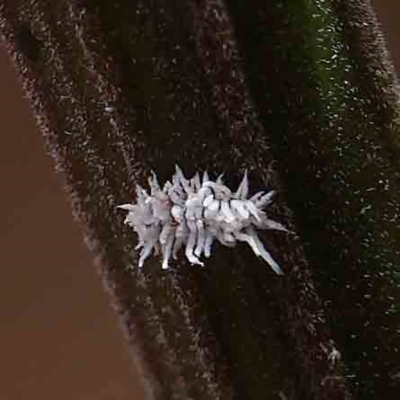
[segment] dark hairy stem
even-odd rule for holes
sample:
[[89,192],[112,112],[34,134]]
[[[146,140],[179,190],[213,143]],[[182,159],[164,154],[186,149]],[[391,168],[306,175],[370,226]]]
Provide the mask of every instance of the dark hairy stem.
[[[400,388],[400,320],[399,209],[399,115],[397,83],[368,0],[287,0],[274,2],[205,0],[106,1],[96,0],[0,0],[0,33],[27,92],[57,169],[61,172],[76,216],[83,224],[87,238],[126,333],[135,362],[140,367],[148,399],[305,399],[394,399]],[[247,168],[252,189],[272,188],[278,192],[270,216],[291,229],[292,233],[269,231],[260,235],[286,274],[278,277],[243,244],[231,250],[217,245],[205,267],[192,266],[181,256],[168,271],[161,270],[159,257],[151,257],[142,269],[137,269],[136,236],[123,225],[124,215],[115,206],[134,200],[136,183],[143,185],[153,169],[162,183],[171,178],[176,162],[190,175],[207,169],[212,175],[224,172],[228,186],[235,188]]]

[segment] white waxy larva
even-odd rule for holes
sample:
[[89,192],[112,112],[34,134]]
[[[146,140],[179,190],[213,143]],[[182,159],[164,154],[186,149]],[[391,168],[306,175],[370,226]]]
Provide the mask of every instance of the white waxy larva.
[[118,207],[128,212],[125,221],[138,235],[139,242],[136,248],[141,250],[138,263],[141,268],[145,260],[150,256],[154,248],[156,254],[160,249],[162,258],[162,268],[167,270],[171,257],[176,259],[178,251],[185,246],[185,254],[190,263],[204,265],[200,258],[203,254],[205,258],[210,257],[212,245],[215,239],[225,246],[232,247],[239,241],[246,242],[258,257],[262,258],[278,274],[282,274],[282,270],[266,249],[257,234],[256,229],[269,229],[287,231],[285,227],[279,223],[268,218],[264,210],[272,201],[273,191],[259,192],[248,198],[249,188],[247,172],[245,173],[237,190],[233,193],[223,182],[221,174],[214,183],[210,180],[207,172],[203,173],[202,180],[198,173],[191,179],[186,178],[180,168],[176,165],[176,171],[172,178],[172,183],[168,180],[161,189],[154,171],[149,179],[150,194],[140,186],[136,187],[137,198],[136,203],[119,205]]

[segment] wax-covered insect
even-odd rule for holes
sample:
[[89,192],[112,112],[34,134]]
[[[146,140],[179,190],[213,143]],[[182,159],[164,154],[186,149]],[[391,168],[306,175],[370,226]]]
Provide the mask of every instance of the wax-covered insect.
[[215,182],[209,179],[207,172],[202,173],[202,177],[197,173],[190,179],[186,178],[180,168],[176,165],[176,171],[171,181],[167,181],[162,189],[154,172],[149,179],[150,193],[140,186],[136,187],[136,203],[119,205],[119,208],[128,211],[125,221],[138,235],[139,242],[136,248],[141,250],[139,260],[139,267],[143,266],[145,259],[149,257],[154,248],[156,253],[160,251],[163,259],[162,268],[167,269],[171,257],[176,258],[179,250],[185,246],[185,254],[190,263],[202,265],[201,256],[210,257],[212,246],[215,240],[226,246],[233,247],[239,242],[245,242],[251,247],[255,254],[269,264],[276,273],[282,274],[282,270],[266,249],[257,234],[257,229],[269,229],[287,231],[283,225],[269,218],[264,210],[272,201],[274,191],[258,192],[248,199],[249,189],[248,177],[246,172],[236,192],[232,192],[223,182],[222,175],[217,178]]

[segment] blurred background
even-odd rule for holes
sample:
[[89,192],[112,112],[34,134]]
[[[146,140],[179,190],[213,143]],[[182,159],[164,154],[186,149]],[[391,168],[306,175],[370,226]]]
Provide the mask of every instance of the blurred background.
[[68,201],[62,189],[60,177],[54,173],[53,160],[45,152],[43,138],[37,127],[7,54],[0,45],[0,180],[1,184],[0,203],[0,400],[40,399],[45,400],[142,400],[143,396],[126,343],[114,312],[102,287],[100,277],[83,242],[80,227],[73,219]]
[[[20,87],[12,65],[4,50],[0,45],[0,180],[2,189],[0,195],[0,400],[42,399],[79,400],[144,399],[143,394],[121,330],[90,256],[83,242],[80,228],[72,217],[69,205],[62,190],[59,177],[53,171],[53,161],[45,152],[42,137],[36,126],[27,101]],[[398,73],[400,69],[400,49],[397,42],[400,32],[400,3],[389,0],[373,0],[379,18]],[[55,304],[60,313],[54,314]]]

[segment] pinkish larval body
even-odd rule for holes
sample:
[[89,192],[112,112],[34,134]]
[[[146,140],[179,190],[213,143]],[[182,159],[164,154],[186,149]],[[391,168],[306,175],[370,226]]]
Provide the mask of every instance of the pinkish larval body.
[[267,251],[257,235],[257,229],[270,229],[287,231],[285,227],[279,223],[268,218],[264,210],[272,201],[273,191],[259,192],[248,199],[249,186],[246,172],[236,192],[232,193],[230,189],[224,185],[221,175],[214,182],[209,179],[206,171],[201,178],[198,173],[191,179],[186,178],[180,168],[176,165],[176,171],[172,178],[172,182],[167,181],[162,189],[154,172],[149,179],[150,194],[140,186],[136,187],[137,203],[119,205],[118,207],[129,212],[124,222],[134,229],[138,235],[139,241],[137,248],[141,248],[139,263],[139,267],[143,266],[145,259],[149,257],[153,249],[160,248],[163,259],[162,268],[167,270],[170,257],[176,258],[179,250],[185,245],[185,254],[190,263],[202,265],[201,256],[210,257],[212,245],[215,239],[225,246],[232,247],[239,241],[247,242],[256,255],[260,257],[269,264],[276,273],[282,274],[282,270]]

